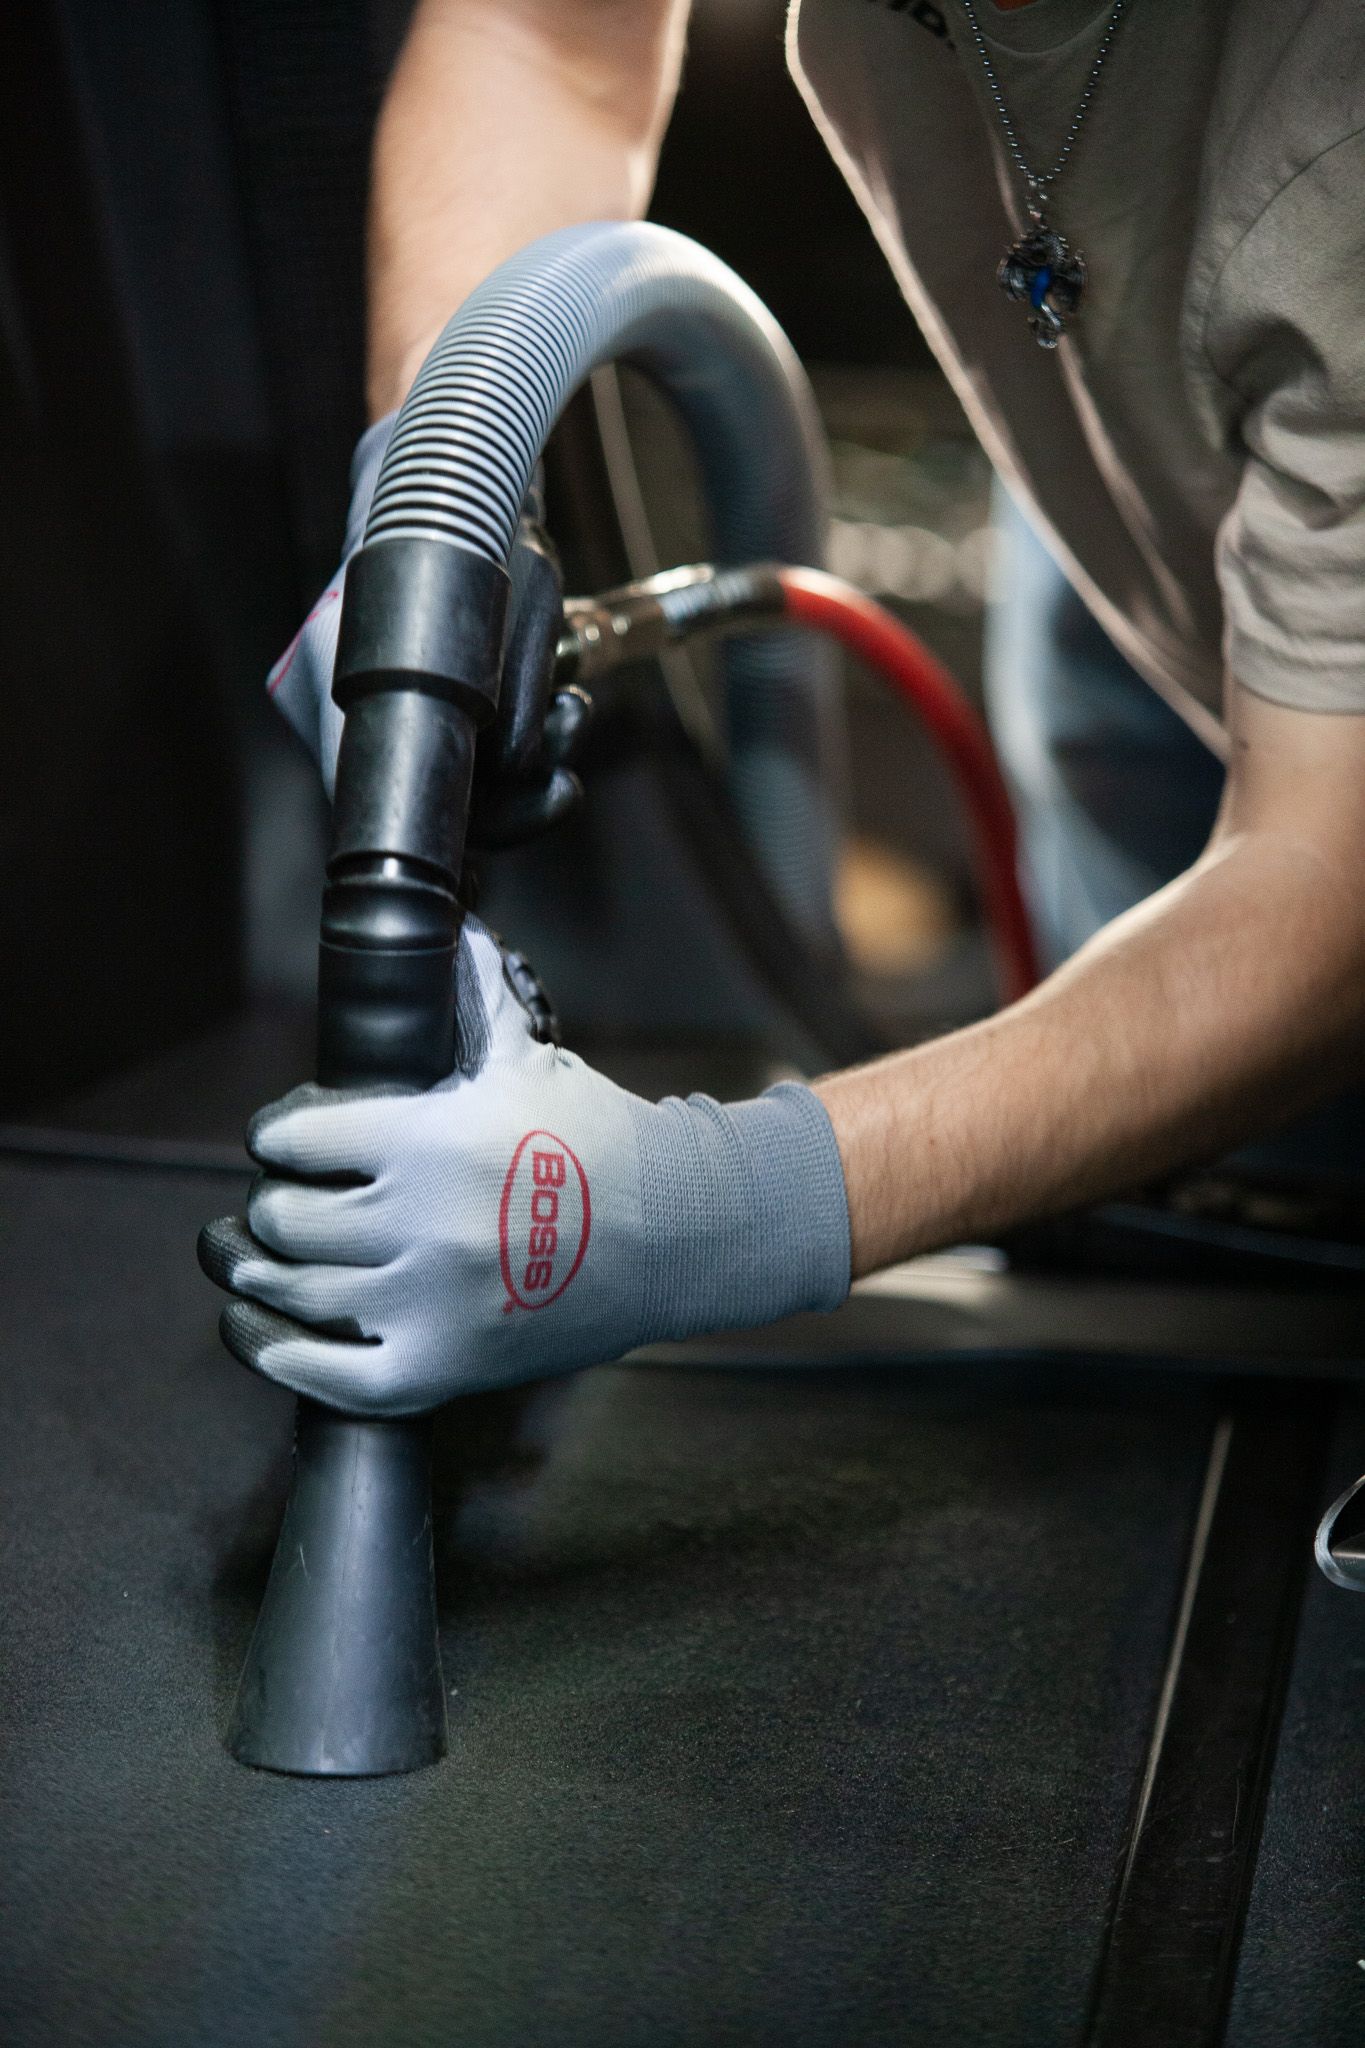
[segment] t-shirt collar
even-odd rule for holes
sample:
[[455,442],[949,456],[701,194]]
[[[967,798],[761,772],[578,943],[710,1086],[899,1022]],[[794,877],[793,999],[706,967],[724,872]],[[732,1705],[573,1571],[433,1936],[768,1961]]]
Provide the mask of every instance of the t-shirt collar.
[[1013,52],[1047,52],[1061,47],[1107,16],[1113,0],[1033,0],[1031,5],[1011,10],[997,8],[991,0],[975,0],[977,16],[984,35],[990,45]]

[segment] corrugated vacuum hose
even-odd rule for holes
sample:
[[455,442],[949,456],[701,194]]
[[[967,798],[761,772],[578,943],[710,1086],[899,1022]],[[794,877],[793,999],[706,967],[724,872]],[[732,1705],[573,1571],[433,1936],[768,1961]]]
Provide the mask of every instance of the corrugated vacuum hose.
[[[401,410],[379,477],[364,543],[347,570],[333,690],[345,716],[323,909],[319,977],[319,1079],[328,1084],[420,1089],[447,1075],[454,1062],[453,968],[460,927],[459,891],[476,733],[496,712],[510,553],[521,506],[546,439],[569,396],[601,363],[624,360],[641,368],[673,402],[696,448],[718,561],[821,559],[825,457],[808,388],[792,350],[758,300],[715,257],[658,226],[603,224],[550,235],[499,269],[448,323]],[[402,1772],[436,1761],[446,1748],[446,1721],[433,1585],[427,1425],[355,1421],[300,1401],[291,1496],[227,1740],[241,1761],[277,1771],[344,1776]],[[734,641],[725,662],[733,798],[773,886],[813,949],[834,946],[831,880],[839,735],[836,679],[823,649],[797,632]]]

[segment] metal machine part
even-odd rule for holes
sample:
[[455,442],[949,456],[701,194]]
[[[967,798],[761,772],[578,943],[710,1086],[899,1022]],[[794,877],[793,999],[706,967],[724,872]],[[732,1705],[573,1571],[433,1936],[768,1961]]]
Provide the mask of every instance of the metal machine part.
[[664,572],[596,599],[571,601],[566,607],[566,631],[559,650],[559,669],[571,679],[595,680],[621,663],[653,658],[692,639],[786,621],[833,635],[903,698],[930,731],[955,781],[974,830],[981,893],[999,960],[1001,989],[1007,1001],[1027,993],[1040,978],[1039,956],[1020,885],[1012,804],[983,724],[952,679],[918,639],[888,611],[840,579],[800,564],[759,563],[729,568],[696,565]]
[[1350,1591],[1365,1591],[1365,1475],[1341,1494],[1326,1511],[1315,1534],[1314,1555],[1319,1568],[1332,1584]]

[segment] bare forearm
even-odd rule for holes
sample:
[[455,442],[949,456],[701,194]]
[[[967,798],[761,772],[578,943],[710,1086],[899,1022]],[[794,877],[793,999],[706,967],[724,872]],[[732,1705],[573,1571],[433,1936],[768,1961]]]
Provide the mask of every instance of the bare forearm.
[[585,220],[639,216],[649,202],[661,134],[677,87],[687,0],[422,0],[385,100],[376,138],[370,220],[369,404],[375,418],[399,403],[435,335],[464,297],[507,256],[542,233]]
[[1189,874],[1102,934],[1028,999],[987,1022],[817,1085],[836,1130],[848,1186],[856,1274],[945,1243],[970,1240],[1117,1190],[1214,1151],[1309,1101],[1357,1059],[1365,1017],[1365,933],[1348,879],[1315,850],[1275,834],[1228,835]]

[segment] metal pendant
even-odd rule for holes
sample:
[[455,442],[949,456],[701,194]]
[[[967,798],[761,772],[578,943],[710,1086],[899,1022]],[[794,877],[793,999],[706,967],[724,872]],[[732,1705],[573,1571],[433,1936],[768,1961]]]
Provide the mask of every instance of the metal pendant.
[[1028,323],[1040,347],[1054,349],[1079,305],[1088,275],[1085,260],[1033,209],[1030,230],[1003,256],[997,272],[998,281],[1008,297],[1029,305]]

